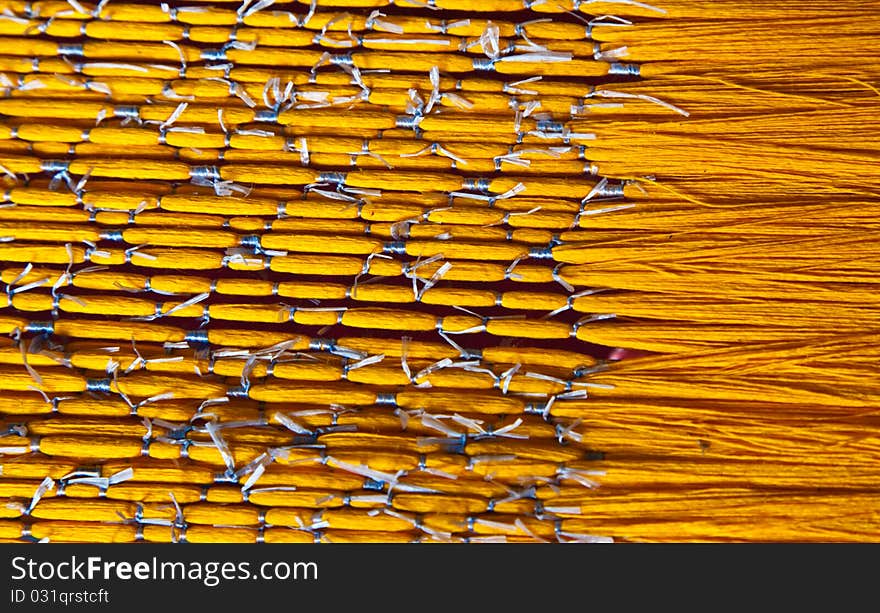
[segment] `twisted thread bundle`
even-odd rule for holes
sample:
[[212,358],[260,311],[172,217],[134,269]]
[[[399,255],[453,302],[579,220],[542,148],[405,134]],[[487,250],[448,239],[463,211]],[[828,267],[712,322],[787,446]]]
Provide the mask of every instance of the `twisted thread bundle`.
[[876,46],[880,17],[869,2],[754,4],[749,2],[458,0],[141,3],[72,1],[0,2],[0,161],[4,197],[0,210],[0,432],[0,539],[56,542],[372,542],[874,540],[878,538],[878,282],[876,113],[880,98]]

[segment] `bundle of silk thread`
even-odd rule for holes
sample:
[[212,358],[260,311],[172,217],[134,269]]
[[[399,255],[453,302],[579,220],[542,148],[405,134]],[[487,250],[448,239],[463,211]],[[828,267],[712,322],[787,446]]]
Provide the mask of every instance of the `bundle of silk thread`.
[[0,223],[0,540],[48,542],[358,542],[859,541],[880,539],[878,360],[880,14],[869,0],[763,2],[740,0],[490,0],[229,0],[170,2],[0,1],[0,170],[4,189]]

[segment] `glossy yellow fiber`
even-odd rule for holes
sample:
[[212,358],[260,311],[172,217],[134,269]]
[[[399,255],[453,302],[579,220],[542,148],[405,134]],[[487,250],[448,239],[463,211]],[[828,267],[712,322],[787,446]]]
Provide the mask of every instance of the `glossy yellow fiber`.
[[691,0],[556,2],[435,0],[435,10],[383,0],[301,0],[269,6],[226,0],[143,4],[0,0],[0,417],[0,540],[67,542],[860,541],[880,539],[878,398],[878,130],[880,17],[862,0],[772,3]]

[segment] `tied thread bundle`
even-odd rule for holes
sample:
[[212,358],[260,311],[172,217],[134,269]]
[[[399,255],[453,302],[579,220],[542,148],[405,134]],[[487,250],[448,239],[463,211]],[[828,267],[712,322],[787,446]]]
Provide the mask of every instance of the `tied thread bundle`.
[[784,9],[750,2],[457,0],[146,3],[66,1],[0,2],[0,162],[5,192],[0,214],[0,416],[0,539],[60,542],[373,542],[875,540],[879,537],[878,345],[877,133],[880,16],[869,1],[789,2]]

